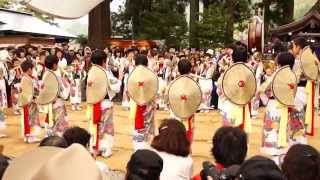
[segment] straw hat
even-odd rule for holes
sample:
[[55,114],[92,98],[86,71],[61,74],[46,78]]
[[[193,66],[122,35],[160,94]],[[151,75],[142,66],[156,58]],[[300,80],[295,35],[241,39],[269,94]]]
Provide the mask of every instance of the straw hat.
[[50,70],[46,69],[46,70],[43,77],[43,87],[42,87],[36,100],[37,104],[41,105],[45,105],[49,104],[54,101],[57,97],[59,93],[60,89],[58,78],[54,72]]
[[285,66],[277,71],[274,77],[272,84],[272,89],[274,97],[281,103],[288,106],[293,106],[297,89],[297,79],[295,73],[291,70],[289,66]]
[[222,83],[222,87],[224,94],[228,100],[229,100],[233,103],[239,105],[246,105],[254,96],[256,92],[256,88],[257,88],[255,76],[251,69],[246,65],[243,63],[235,63],[228,69],[226,71],[223,76]]
[[131,72],[128,78],[128,92],[130,97],[139,105],[144,105],[152,100],[156,95],[158,91],[159,85],[158,79],[156,74],[151,70],[145,66],[139,65]]
[[202,93],[200,88],[198,84],[191,77],[185,76],[181,76],[172,82],[169,88],[168,94],[169,98],[169,104],[171,109],[176,116],[180,118],[188,118],[193,114],[195,113],[199,106],[201,102],[202,97]]
[[109,87],[109,83],[107,75],[105,70],[101,66],[93,64],[88,73],[88,75],[87,82],[91,82],[92,84],[89,86],[87,83],[87,89],[86,93],[87,99],[87,103],[92,104],[99,102],[104,99],[107,94],[107,88]]
[[33,83],[31,78],[24,76],[23,76],[21,80],[20,86],[21,88],[21,92],[19,94],[18,98],[19,106],[23,107],[24,106],[28,104],[32,101],[34,94]]
[[56,147],[39,147],[16,158],[12,160],[3,177],[3,180],[106,180],[107,178],[98,168],[94,160],[91,156],[89,152],[82,146],[78,144],[74,144],[65,149]]
[[318,61],[319,61],[317,57],[313,54],[311,49],[308,46],[303,49],[301,54],[300,55],[301,67],[304,74],[307,78],[313,80],[317,80],[319,73]]

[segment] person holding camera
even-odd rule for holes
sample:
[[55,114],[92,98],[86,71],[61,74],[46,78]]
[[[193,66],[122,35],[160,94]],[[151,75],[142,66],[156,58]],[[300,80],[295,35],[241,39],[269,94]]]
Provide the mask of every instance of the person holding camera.
[[238,169],[239,171],[240,166],[244,161],[246,156],[248,147],[247,146],[247,134],[243,130],[238,127],[222,127],[217,130],[212,139],[213,146],[211,150],[212,155],[216,161],[215,165],[208,161],[203,162],[203,168],[199,175],[194,176],[192,180],[210,180],[208,179],[218,180],[222,179],[227,180],[231,180],[235,179]]

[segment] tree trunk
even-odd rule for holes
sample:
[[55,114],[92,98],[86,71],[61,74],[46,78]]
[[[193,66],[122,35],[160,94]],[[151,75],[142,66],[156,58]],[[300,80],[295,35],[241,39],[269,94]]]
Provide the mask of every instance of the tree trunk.
[[111,28],[110,7],[110,0],[106,0],[102,2],[92,10],[89,14],[89,30],[88,34],[89,44],[91,48],[96,49],[96,48],[100,49],[104,49],[108,43],[107,42],[108,38],[109,40],[111,36]]
[[263,0],[264,17],[264,31],[265,37],[263,38],[268,39],[269,35],[270,18],[271,14],[270,7],[271,3],[270,0]]
[[233,41],[234,29],[234,24],[235,18],[234,13],[236,9],[236,1],[238,0],[227,0],[227,9],[229,16],[226,27],[226,38],[227,36],[225,43],[227,44],[232,42]]
[[284,14],[283,15],[285,24],[287,24],[293,21],[294,17],[294,0],[287,0],[282,3],[284,3],[283,6],[283,10]]
[[199,41],[197,39],[197,29],[196,27],[199,20],[199,0],[190,0],[190,19],[189,30],[190,34],[189,35],[189,39],[190,47],[197,48],[199,47]]

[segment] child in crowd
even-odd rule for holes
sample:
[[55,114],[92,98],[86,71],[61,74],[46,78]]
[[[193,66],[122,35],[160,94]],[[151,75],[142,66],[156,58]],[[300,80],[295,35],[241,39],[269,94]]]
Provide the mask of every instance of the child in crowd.
[[[21,123],[25,142],[30,143],[35,143],[40,141],[41,140],[37,137],[40,135],[40,125],[39,118],[38,109],[37,105],[33,99],[31,99],[28,104],[27,104],[22,107],[23,111],[22,115],[22,119]],[[37,79],[36,79],[32,76],[33,72],[33,67],[34,67],[33,63],[29,60],[25,60],[25,61],[21,63],[21,68],[23,72],[23,75],[22,80],[30,82],[34,90],[33,93],[33,98],[37,93],[38,95],[39,87],[37,83]]]

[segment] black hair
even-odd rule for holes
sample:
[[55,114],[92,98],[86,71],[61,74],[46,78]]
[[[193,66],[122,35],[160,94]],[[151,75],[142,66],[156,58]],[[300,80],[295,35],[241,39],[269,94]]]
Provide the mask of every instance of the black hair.
[[63,148],[67,148],[68,146],[67,142],[64,138],[57,136],[51,136],[47,137],[43,139],[41,140],[43,141],[41,141],[39,146],[51,146]]
[[147,55],[140,54],[136,56],[135,60],[135,64],[136,66],[141,65],[148,66],[148,60],[146,56]]
[[90,135],[88,131],[82,128],[78,127],[72,127],[68,129],[63,133],[64,140],[65,139],[67,142],[69,147],[71,144],[76,143],[80,144],[86,148],[88,147],[91,135]]
[[247,136],[245,132],[241,129],[237,127],[222,127],[218,129],[213,137],[212,142],[213,146],[211,150],[212,154],[215,158],[216,162],[221,164],[226,168],[232,165],[241,164],[244,160],[246,156],[248,147],[247,146]]
[[284,174],[287,178],[289,180],[319,180],[320,178],[320,156],[318,151],[313,147],[309,145],[307,145],[298,144],[292,146],[287,153],[284,159],[284,161],[282,165],[282,170]]
[[293,41],[295,45],[300,47],[302,49],[307,46],[308,46],[308,44],[307,40],[303,37],[296,37]]
[[138,150],[134,153],[131,155],[130,159],[127,164],[127,171],[126,175],[125,180],[158,180],[160,179],[160,175],[163,168],[163,161],[161,157],[155,152],[150,150]]
[[93,52],[91,56],[91,63],[102,66],[105,62],[106,63],[107,56],[105,52],[101,50],[97,50],[93,51]]
[[243,63],[247,62],[248,58],[248,53],[246,48],[242,46],[237,46],[234,50],[232,56],[234,64],[235,63],[240,62],[245,62]]
[[134,53],[136,49],[132,48],[131,48],[127,49],[127,50],[125,54],[128,55],[130,53]]
[[179,61],[178,64],[178,70],[181,75],[189,74],[191,71],[192,66],[190,61],[186,60],[187,59],[183,59]]
[[21,68],[24,73],[28,71],[28,70],[33,68],[34,66],[32,61],[30,60],[26,60],[24,61],[20,64],[20,66]]
[[293,54],[292,54],[288,52],[282,52],[278,54],[276,58],[277,63],[281,66],[279,67],[281,67],[289,65],[292,70],[293,67],[295,62],[295,58],[294,58]]
[[237,179],[242,180],[285,180],[285,178],[280,169],[275,163],[274,161],[265,157],[261,156],[254,156],[243,163],[240,168],[237,175]]
[[45,67],[51,70],[54,68],[54,65],[57,65],[59,61],[57,56],[53,55],[50,55],[46,57],[45,62]]

